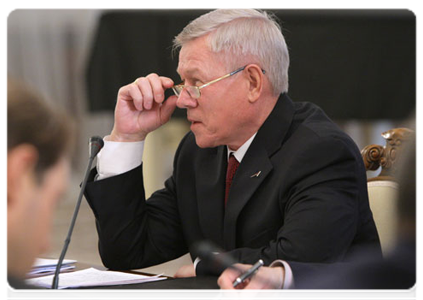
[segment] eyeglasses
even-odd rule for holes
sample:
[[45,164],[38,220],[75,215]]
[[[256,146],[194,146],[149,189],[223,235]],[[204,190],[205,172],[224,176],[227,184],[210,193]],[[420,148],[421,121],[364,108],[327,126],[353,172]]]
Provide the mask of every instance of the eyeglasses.
[[[195,99],[199,99],[201,95],[201,94],[200,90],[205,87],[236,74],[237,73],[242,71],[249,65],[246,65],[234,71],[216,79],[204,84],[200,86],[189,86],[181,84],[172,87],[173,91],[178,98],[184,89],[185,89],[191,98]],[[263,74],[265,74],[265,70],[262,70]]]

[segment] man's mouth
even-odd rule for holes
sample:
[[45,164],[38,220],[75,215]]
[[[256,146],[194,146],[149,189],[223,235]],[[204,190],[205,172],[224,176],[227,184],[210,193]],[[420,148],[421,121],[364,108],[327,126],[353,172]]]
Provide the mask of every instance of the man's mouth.
[[188,118],[188,120],[192,125],[195,124],[202,123],[199,121],[194,119]]

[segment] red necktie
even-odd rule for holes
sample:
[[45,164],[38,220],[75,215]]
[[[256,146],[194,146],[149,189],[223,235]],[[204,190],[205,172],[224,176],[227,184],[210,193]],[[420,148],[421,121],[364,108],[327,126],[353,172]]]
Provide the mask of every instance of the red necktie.
[[229,158],[227,169],[226,179],[225,196],[225,207],[227,202],[230,188],[232,183],[233,178],[236,172],[239,165],[239,163],[232,153]]

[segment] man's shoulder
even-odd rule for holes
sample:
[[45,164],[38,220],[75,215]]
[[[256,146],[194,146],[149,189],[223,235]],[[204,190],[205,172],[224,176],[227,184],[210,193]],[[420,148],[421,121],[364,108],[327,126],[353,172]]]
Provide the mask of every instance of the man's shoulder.
[[343,133],[341,129],[327,116],[323,109],[316,105],[310,102],[294,102],[294,108],[295,110],[293,120],[293,125],[298,127],[302,127],[308,129],[312,133],[322,137],[335,133]]
[[341,141],[349,145],[355,145],[355,143],[348,134],[343,131],[324,111],[321,107],[309,102],[294,102],[295,111],[291,127],[292,134],[299,134],[304,138],[322,140],[326,139],[331,141],[331,139]]

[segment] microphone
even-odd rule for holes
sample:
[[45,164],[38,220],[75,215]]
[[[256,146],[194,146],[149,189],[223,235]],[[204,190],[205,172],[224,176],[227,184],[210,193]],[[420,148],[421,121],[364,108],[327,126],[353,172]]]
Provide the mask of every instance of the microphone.
[[[259,260],[253,267],[246,271],[241,270],[235,265],[237,262],[232,256],[227,253],[224,253],[224,251],[211,242],[207,240],[203,240],[193,244],[191,249],[194,256],[198,257],[202,260],[207,263],[210,268],[222,270],[230,268],[241,273],[233,284],[234,287],[236,287],[246,279],[251,278],[264,263],[260,258]],[[266,278],[256,277],[256,280],[260,282],[266,282]]]
[[94,159],[104,145],[103,138],[96,136],[90,138],[89,143],[89,158],[87,170],[86,170],[84,179],[82,183],[80,192],[74,212],[69,229],[67,236],[65,240],[64,244],[55,272],[52,284],[52,289],[58,289],[58,283],[60,270],[68,247],[70,243],[71,237],[76,220],[79,210],[83,194]]
[[209,265],[210,267],[218,269],[235,268],[233,265],[237,262],[228,254],[224,253],[224,251],[209,241],[204,240],[193,244],[192,249],[192,253],[197,257],[198,257]]
[[98,136],[94,136],[92,137],[91,137],[89,142],[90,148],[89,155],[90,159],[96,157],[96,156],[102,148],[104,146],[104,142],[102,138]]

